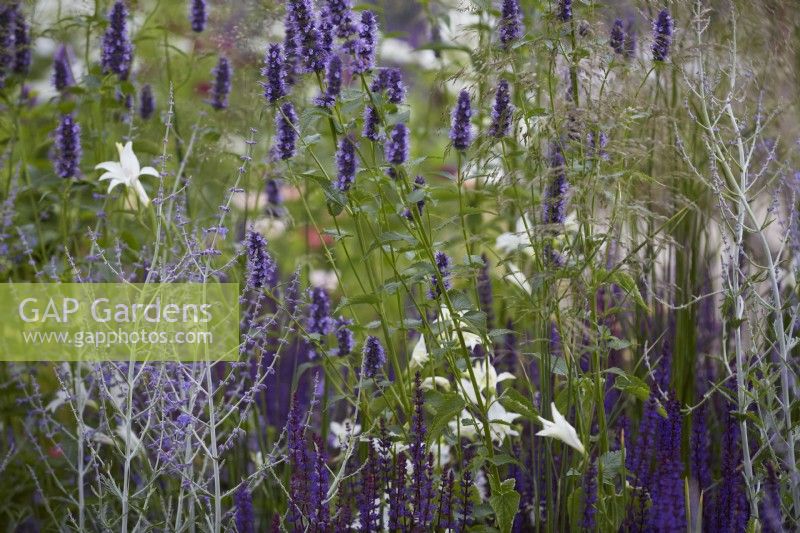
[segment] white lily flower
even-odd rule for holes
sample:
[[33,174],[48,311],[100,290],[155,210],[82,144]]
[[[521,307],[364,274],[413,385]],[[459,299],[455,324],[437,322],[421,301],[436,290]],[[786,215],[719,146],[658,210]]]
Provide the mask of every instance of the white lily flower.
[[334,421],[330,421],[330,439],[334,447],[339,448],[343,447],[347,443],[349,439],[360,434],[361,430],[361,426],[358,424],[353,424],[349,419],[345,419],[341,423]]
[[508,372],[497,373],[493,365],[485,358],[474,363],[473,368],[473,372],[479,391],[475,390],[468,372],[464,372],[464,377],[460,378],[462,392],[466,395],[466,399],[477,405],[477,393],[485,390],[490,398],[496,393],[497,383],[515,378],[514,375]]
[[448,391],[450,390],[450,383],[448,379],[444,377],[440,376],[434,376],[432,377],[428,377],[423,380],[420,385],[422,390],[433,390],[439,388]]
[[513,263],[506,263],[510,272],[509,276],[505,278],[522,290],[528,294],[532,294],[532,287],[524,273],[520,270],[518,266]]
[[145,207],[149,204],[150,200],[139,179],[140,176],[147,175],[159,177],[158,171],[154,168],[149,166],[141,168],[138,159],[133,151],[132,142],[128,141],[124,146],[120,143],[115,143],[119,153],[119,162],[115,161],[108,161],[100,163],[94,169],[101,169],[107,171],[98,179],[103,180],[110,180],[108,192],[110,193],[116,186],[121,184],[132,190],[137,194],[140,201]]
[[518,250],[523,251],[532,257],[534,253],[530,237],[528,233],[528,229],[533,227],[533,223],[527,215],[524,217],[520,217],[515,224],[515,231],[501,233],[496,239],[495,247],[499,251],[505,254],[509,254]]
[[[490,429],[494,442],[502,443],[507,436],[518,436],[519,432],[512,427],[513,422],[522,415],[507,411],[499,401],[494,401],[489,407],[488,413]],[[480,421],[472,416],[469,411],[463,410],[458,419],[449,422],[450,429],[455,433],[460,429],[460,436],[471,440],[483,431],[480,427]],[[464,419],[469,420],[474,420],[474,424],[466,425],[459,422]]]
[[538,416],[539,422],[543,424],[544,428],[535,434],[538,436],[551,437],[559,440],[583,454],[587,453],[577,434],[575,429],[560,413],[557,409],[554,403],[551,402],[551,407],[553,422]]
[[412,351],[411,358],[409,365],[411,369],[419,369],[423,368],[430,358],[430,356],[426,346],[425,340],[423,335],[420,336]]

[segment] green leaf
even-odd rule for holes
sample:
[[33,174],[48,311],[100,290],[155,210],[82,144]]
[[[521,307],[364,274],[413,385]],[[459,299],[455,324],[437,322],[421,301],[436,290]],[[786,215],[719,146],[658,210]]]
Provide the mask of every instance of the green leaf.
[[519,493],[515,489],[515,479],[511,478],[500,483],[493,474],[490,478],[490,482],[492,489],[492,494],[489,499],[491,507],[494,511],[497,524],[502,533],[509,533],[513,524],[514,518],[518,512],[520,497]]
[[609,281],[618,285],[629,296],[633,298],[637,305],[649,312],[649,308],[643,298],[635,281],[632,276],[627,273],[617,269],[616,271],[612,272],[608,280]]
[[643,401],[645,401],[649,398],[650,392],[649,386],[639,378],[634,375],[626,373],[625,371],[615,367],[613,367],[607,370],[607,372],[617,375],[617,377],[614,381],[614,386],[621,391],[633,395]]
[[431,442],[436,442],[444,431],[450,421],[460,414],[464,407],[464,401],[459,394],[455,393],[442,394],[434,391],[429,395],[426,403],[433,412],[433,419],[428,428],[429,438]]

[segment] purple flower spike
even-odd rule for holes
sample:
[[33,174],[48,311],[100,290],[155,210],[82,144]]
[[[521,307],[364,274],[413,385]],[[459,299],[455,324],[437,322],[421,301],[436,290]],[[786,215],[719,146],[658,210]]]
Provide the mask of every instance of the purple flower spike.
[[572,11],[572,0],[559,0],[557,15],[558,19],[563,22],[567,22],[572,19],[573,14]]
[[32,52],[31,50],[30,31],[29,26],[22,13],[15,9],[14,26],[14,58],[13,71],[18,74],[27,74],[30,69]]
[[597,500],[597,467],[594,461],[590,459],[584,478],[583,484],[584,496],[584,509],[581,526],[585,531],[594,531],[596,523],[595,518],[596,511],[595,504]]
[[298,70],[299,50],[297,42],[299,32],[298,25],[292,10],[287,7],[284,24],[285,30],[285,35],[283,48],[284,56],[284,70],[286,78],[286,82],[290,85],[294,84],[296,75]]
[[623,55],[625,50],[624,46],[625,42],[625,34],[622,19],[617,18],[614,22],[610,32],[609,44],[616,54]]
[[0,88],[5,86],[5,81],[10,72],[15,60],[14,55],[14,44],[15,20],[16,10],[13,5],[6,5],[0,8]]
[[278,44],[270,44],[265,59],[262,75],[266,80],[262,83],[264,90],[264,97],[270,103],[274,103],[279,99],[287,94],[285,66],[281,46]]
[[143,120],[147,120],[151,117],[155,110],[155,101],[151,86],[147,84],[142,87],[140,94],[140,115]]
[[402,165],[408,157],[409,151],[409,129],[404,123],[398,123],[392,129],[389,141],[386,143],[385,152],[386,158],[388,162],[394,165]]
[[308,309],[308,316],[306,322],[306,329],[308,333],[316,333],[320,335],[327,335],[333,331],[334,326],[334,322],[330,315],[330,297],[325,289],[318,287],[313,287],[309,289],[309,295],[310,303]]
[[490,126],[489,133],[492,137],[498,138],[502,138],[508,135],[510,131],[512,116],[515,108],[510,101],[510,88],[507,80],[501,80],[497,87],[494,105],[492,109],[492,122]]
[[523,34],[522,16],[519,4],[519,0],[503,0],[501,10],[501,15],[499,29],[499,38],[504,48],[508,48],[512,43],[520,38]]
[[338,356],[347,356],[353,351],[355,344],[354,334],[349,327],[352,323],[352,321],[343,317],[339,317],[336,321],[336,336],[338,348]]
[[268,251],[268,244],[266,239],[259,233],[249,229],[246,237],[248,285],[253,288],[258,289],[265,287],[274,287],[277,282],[277,266]]
[[370,87],[370,90],[375,93],[386,91],[388,102],[397,104],[402,103],[404,99],[406,91],[405,85],[403,84],[402,73],[399,68],[384,68],[379,70]]
[[189,16],[191,27],[194,32],[201,32],[204,30],[207,20],[208,15],[206,1],[204,0],[190,0],[190,9]]
[[288,0],[287,5],[287,13],[291,13],[294,28],[296,32],[295,37],[302,67],[304,72],[320,72],[325,68],[326,55],[322,45],[322,39],[316,23],[312,2],[308,0]]
[[631,18],[628,22],[626,26],[626,30],[624,42],[624,56],[626,59],[630,59],[634,58],[636,54],[637,36],[636,31],[634,26],[634,22]]
[[432,299],[436,299],[451,288],[450,274],[451,264],[451,260],[447,254],[438,250],[435,254],[435,261],[439,276],[432,276],[428,295]]
[[461,151],[466,150],[470,145],[472,140],[471,119],[472,114],[470,98],[469,94],[466,90],[462,90],[459,95],[457,103],[452,112],[451,128],[449,137],[452,142],[455,149]]
[[73,114],[69,113],[61,116],[60,122],[55,133],[55,138],[56,158],[54,162],[55,171],[58,176],[62,178],[68,178],[76,176],[79,171],[79,166],[82,153],[80,137],[81,130],[79,125],[75,120]]
[[337,178],[335,185],[337,189],[343,192],[347,192],[354,182],[357,170],[358,160],[356,153],[356,146],[351,136],[344,136],[341,140],[336,155],[336,161],[338,169]]
[[362,12],[359,33],[359,37],[355,45],[356,64],[354,69],[356,73],[363,73],[371,71],[374,67],[375,63],[377,44],[377,20],[373,12],[367,10]]
[[652,47],[653,61],[660,62],[665,61],[668,57],[672,40],[673,26],[673,20],[668,10],[662,9],[653,25],[654,39]]
[[319,21],[320,47],[327,59],[333,52],[333,44],[335,36],[335,28],[332,21],[330,10],[326,5],[320,10]]
[[342,79],[342,63],[341,58],[337,55],[331,55],[326,71],[326,88],[325,93],[319,96],[315,100],[315,104],[320,107],[330,108],[334,106],[341,91]]
[[235,517],[236,529],[238,533],[255,533],[255,520],[253,506],[252,497],[246,483],[242,483],[236,490],[234,494]]
[[557,144],[551,148],[550,167],[554,174],[553,179],[546,189],[543,204],[543,222],[546,224],[562,224],[566,217],[566,197],[569,187],[566,176],[565,160],[560,148]]
[[276,117],[276,143],[274,147],[275,152],[278,158],[282,160],[287,160],[292,158],[296,152],[296,142],[298,137],[297,126],[297,116],[293,104],[289,102],[282,105]]
[[104,74],[112,73],[117,75],[120,80],[126,80],[129,76],[132,59],[132,46],[128,35],[127,22],[128,12],[123,0],[116,0],[108,16],[109,24],[102,41],[102,55],[101,60]]
[[349,0],[327,0],[327,6],[330,12],[331,22],[337,31],[336,36],[343,39],[348,39],[352,37],[357,33],[358,29],[352,21],[352,2]]
[[74,80],[69,61],[68,51],[65,45],[61,45],[57,50],[54,56],[53,71],[53,84],[57,91],[62,91],[68,87],[74,85]]
[[373,336],[368,336],[363,347],[363,362],[365,374],[368,378],[373,378],[378,375],[386,363],[386,356],[385,351],[379,339]]
[[214,79],[214,84],[212,90],[211,106],[217,110],[228,108],[228,98],[231,88],[232,68],[229,61],[226,57],[221,56],[212,72]]
[[364,123],[362,132],[362,136],[370,140],[377,142],[381,141],[383,137],[382,133],[379,128],[380,124],[380,117],[378,112],[375,107],[370,105],[365,107],[364,114]]

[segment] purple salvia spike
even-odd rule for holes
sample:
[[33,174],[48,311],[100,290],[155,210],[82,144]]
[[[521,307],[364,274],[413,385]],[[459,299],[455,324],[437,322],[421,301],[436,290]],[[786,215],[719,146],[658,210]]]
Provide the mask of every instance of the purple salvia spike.
[[459,95],[457,103],[452,112],[451,123],[451,127],[449,137],[452,142],[455,149],[461,151],[465,151],[470,146],[472,139],[472,129],[471,122],[472,112],[470,98],[469,94],[466,90],[462,90]]
[[336,154],[337,172],[337,178],[335,185],[338,190],[346,193],[354,183],[357,171],[358,161],[355,142],[351,136],[344,136],[341,140]]
[[375,107],[369,105],[365,107],[364,114],[362,136],[375,142],[382,141],[383,135],[380,129],[380,117]]
[[22,13],[17,8],[14,19],[14,58],[13,71],[18,74],[27,74],[30,70],[32,55],[30,32],[29,26]]
[[519,4],[519,0],[503,0],[501,8],[501,15],[499,25],[499,39],[504,48],[508,48],[512,43],[522,37],[524,30],[522,22],[522,16]]
[[384,348],[378,338],[373,336],[368,336],[364,344],[362,353],[365,376],[369,378],[374,378],[379,374],[385,365],[387,360]]
[[293,104],[289,102],[285,102],[280,108],[280,112],[276,116],[276,135],[274,148],[275,154],[280,160],[287,160],[293,158],[296,152],[296,142],[298,138],[297,125],[297,116]]
[[438,250],[434,256],[437,270],[439,275],[432,276],[431,283],[428,294],[431,299],[437,299],[445,292],[451,288],[451,283],[450,278],[451,260],[447,254]]
[[495,138],[502,138],[506,136],[510,133],[512,118],[515,109],[513,105],[510,101],[510,87],[507,80],[501,80],[498,85],[496,92],[491,116],[492,120],[489,130],[489,135]]
[[314,104],[320,107],[330,108],[334,106],[341,91],[342,79],[342,63],[341,58],[337,55],[332,55],[329,60],[326,69],[326,88],[324,93],[314,99]]
[[653,61],[662,62],[666,60],[669,54],[670,48],[672,42],[673,26],[673,20],[668,10],[663,8],[660,12],[653,24],[654,41],[652,47]]
[[404,123],[398,123],[393,128],[391,132],[390,137],[385,147],[385,155],[388,162],[394,165],[402,165],[407,160],[409,151],[409,129]]
[[56,157],[54,161],[54,166],[56,174],[62,178],[76,177],[79,172],[79,166],[82,154],[80,134],[81,136],[81,130],[80,126],[75,120],[74,115],[70,113],[61,116],[60,122],[55,132],[55,141]]
[[269,103],[273,104],[287,94],[286,81],[285,62],[280,44],[270,44],[264,62],[264,67],[262,70],[262,76],[266,79],[262,84],[264,91],[264,97]]
[[255,533],[255,517],[253,507],[252,497],[246,483],[242,483],[236,490],[234,494],[235,520],[237,533]]
[[189,18],[192,30],[198,33],[202,32],[205,28],[208,16],[206,0],[190,0]]
[[358,39],[355,44],[355,67],[354,69],[356,73],[363,73],[371,71],[375,66],[376,53],[377,49],[377,20],[373,12],[366,10],[361,13],[361,20]]
[[213,108],[217,110],[221,110],[228,107],[228,98],[231,90],[232,68],[229,61],[226,57],[221,56],[212,72],[213,80],[211,99],[210,103]]

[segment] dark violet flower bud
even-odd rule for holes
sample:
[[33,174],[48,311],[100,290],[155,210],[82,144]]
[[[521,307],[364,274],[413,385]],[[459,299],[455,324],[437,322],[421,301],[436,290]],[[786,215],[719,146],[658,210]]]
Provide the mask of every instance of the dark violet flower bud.
[[358,162],[355,143],[351,136],[344,136],[341,140],[336,155],[336,160],[338,171],[335,185],[337,189],[343,192],[347,192],[354,182],[356,174]]
[[333,332],[334,322],[330,315],[330,306],[331,308],[330,297],[326,290],[320,287],[311,287],[308,292],[310,301],[308,309],[308,316],[306,320],[306,329],[308,333],[316,333],[320,335],[326,335]]
[[505,48],[509,47],[511,43],[519,39],[523,33],[522,16],[519,4],[519,0],[503,0],[501,8],[501,14],[499,28],[499,37],[500,41]]
[[557,18],[563,22],[567,22],[572,19],[572,0],[559,0],[558,5]]
[[224,56],[220,56],[217,65],[212,71],[212,75],[214,79],[211,97],[211,105],[214,109],[219,110],[224,109],[228,107],[228,98],[231,88],[232,68],[228,59]]
[[326,70],[326,86],[325,93],[319,96],[315,100],[315,104],[320,107],[324,107],[329,108],[334,106],[341,91],[342,79],[342,63],[341,58],[337,55],[332,55],[329,60]]
[[375,64],[377,44],[377,19],[372,11],[366,10],[361,13],[361,22],[359,30],[359,36],[355,46],[355,67],[354,69],[356,73],[364,73],[370,71],[374,68]]
[[455,150],[464,151],[470,146],[472,138],[471,123],[470,121],[472,114],[469,92],[462,90],[459,95],[457,103],[452,112],[451,123],[451,128],[449,136]]
[[379,142],[383,136],[380,130],[380,117],[378,112],[375,107],[369,105],[365,107],[364,114],[362,136],[372,141]]
[[385,151],[386,160],[393,165],[402,165],[408,157],[409,151],[409,131],[407,126],[402,123],[398,123],[393,128],[391,132],[390,137],[386,144]]
[[388,101],[392,103],[398,104],[403,102],[405,96],[406,90],[402,77],[402,72],[397,68],[381,68],[371,84],[370,90],[375,93],[386,91]]
[[54,56],[53,71],[53,84],[57,91],[61,91],[74,84],[74,78],[70,67],[68,51],[65,45],[61,45],[57,50]]
[[369,378],[373,378],[379,374],[386,363],[386,356],[384,348],[378,338],[373,336],[368,336],[363,347],[363,364],[365,376]]
[[668,10],[663,9],[659,14],[656,20],[653,24],[654,40],[652,47],[653,61],[662,62],[666,60],[669,54],[672,39],[673,27],[673,20]]
[[207,20],[208,15],[206,1],[204,0],[190,0],[189,20],[190,20],[192,30],[199,33],[204,30]]
[[82,153],[80,135],[81,131],[80,126],[75,120],[72,113],[62,115],[58,126],[55,132],[55,156],[54,165],[56,174],[62,178],[68,178],[76,176],[79,171],[79,166]]
[[487,328],[490,332],[494,327],[494,308],[492,286],[489,267],[490,267],[488,258],[485,253],[481,255],[482,263],[476,281],[476,286],[480,310],[486,314],[486,322]]
[[352,323],[352,321],[343,317],[339,317],[336,321],[336,336],[338,348],[338,356],[346,356],[351,353],[355,345],[355,341],[353,332],[349,327]]
[[280,217],[283,212],[283,199],[279,181],[271,178],[266,180],[265,189],[266,201],[265,214],[271,217]]
[[29,26],[22,13],[15,9],[14,26],[14,60],[13,71],[18,74],[27,74],[30,69],[32,55]]
[[[417,175],[414,180],[413,191],[418,191],[426,185],[425,179],[421,176]],[[425,205],[425,201],[424,196],[416,202],[416,205],[418,213],[420,216],[422,213]],[[413,216],[410,209],[406,208],[403,213],[403,216],[410,221],[413,221]]]
[[623,21],[618,17],[614,22],[610,31],[609,44],[616,54],[622,55],[624,51],[625,34],[623,26]]
[[15,61],[14,52],[15,22],[16,8],[12,5],[4,5],[0,7],[0,88],[4,87],[6,78],[10,73]]
[[287,5],[287,12],[291,13],[294,23],[293,34],[296,30],[295,38],[303,72],[320,72],[325,68],[326,55],[322,46],[321,37],[317,24],[311,0],[288,0]]
[[276,137],[274,149],[277,157],[282,160],[287,160],[292,158],[296,152],[296,142],[298,137],[297,126],[297,116],[293,104],[288,101],[281,106],[280,111],[276,117]]
[[624,43],[624,56],[626,59],[630,59],[634,58],[636,54],[636,50],[637,38],[636,31],[634,26],[634,22],[632,19],[627,22]]
[[583,482],[584,500],[584,508],[581,526],[585,531],[594,531],[596,523],[595,518],[596,511],[595,504],[597,500],[597,467],[594,460],[590,459],[587,469],[585,473]]
[[697,480],[698,488],[701,490],[708,488],[711,482],[711,468],[710,445],[705,416],[705,404],[701,404],[692,414],[692,431],[690,441],[690,467],[692,477]]
[[507,80],[501,80],[497,87],[494,104],[492,110],[492,121],[490,126],[489,133],[492,137],[499,138],[505,137],[509,134],[511,126],[511,121],[514,110],[514,106],[510,101],[510,88]]
[[126,80],[129,76],[132,59],[132,46],[128,35],[127,22],[128,11],[123,0],[116,0],[108,16],[109,23],[102,41],[102,55],[101,60],[104,74],[113,73],[117,75],[120,80]]
[[265,287],[274,287],[277,282],[277,268],[276,264],[268,251],[268,244],[266,239],[259,233],[249,229],[246,236],[248,285],[253,288],[258,289]]
[[243,483],[235,490],[234,497],[236,531],[239,533],[255,533],[255,521],[252,498],[251,494],[245,482]]
[[767,463],[766,468],[767,472],[762,491],[763,497],[759,505],[759,517],[762,523],[762,531],[765,533],[780,533],[786,530],[783,524],[782,507],[780,491],[780,484],[776,474],[774,466],[770,463]]
[[147,120],[151,117],[155,110],[155,101],[151,86],[149,84],[145,84],[142,88],[140,94],[140,105],[139,109],[140,115],[143,120]]
[[543,223],[548,224],[562,224],[566,217],[566,197],[568,190],[568,184],[566,174],[566,165],[564,157],[558,144],[551,147],[550,166],[553,175],[552,180],[546,189],[543,201]]
[[264,67],[262,70],[262,75],[266,80],[262,83],[264,90],[264,97],[270,103],[274,103],[279,99],[287,94],[286,81],[285,65],[281,47],[279,44],[270,44],[264,62]]
[[428,295],[432,299],[438,299],[443,293],[451,288],[451,283],[450,278],[451,260],[447,254],[438,250],[434,255],[438,275],[432,276]]
[[459,524],[455,531],[467,531],[467,530],[472,518],[472,498],[471,491],[474,484],[471,471],[465,466],[462,471],[461,489],[460,510]]

